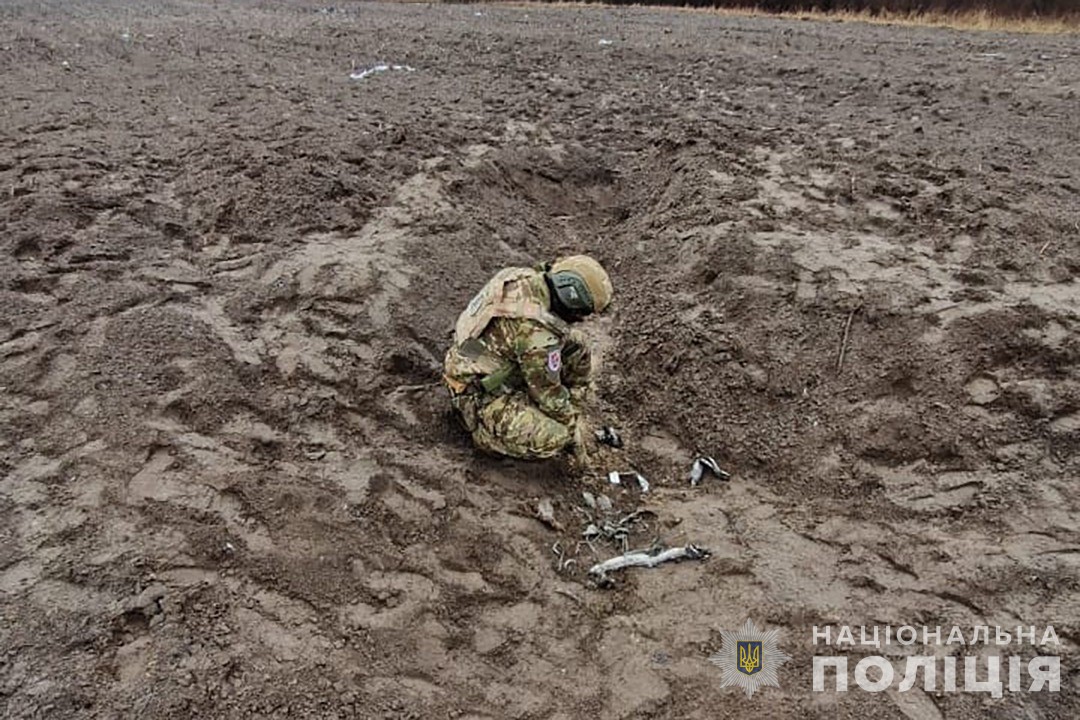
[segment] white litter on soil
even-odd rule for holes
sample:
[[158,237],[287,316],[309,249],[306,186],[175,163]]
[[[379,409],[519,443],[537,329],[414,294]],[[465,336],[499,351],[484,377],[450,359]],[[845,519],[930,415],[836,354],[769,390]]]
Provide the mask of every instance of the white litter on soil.
[[392,64],[379,64],[363,70],[350,73],[350,79],[355,80],[361,80],[371,75],[378,73],[392,70],[399,71],[413,72],[416,69],[408,65]]

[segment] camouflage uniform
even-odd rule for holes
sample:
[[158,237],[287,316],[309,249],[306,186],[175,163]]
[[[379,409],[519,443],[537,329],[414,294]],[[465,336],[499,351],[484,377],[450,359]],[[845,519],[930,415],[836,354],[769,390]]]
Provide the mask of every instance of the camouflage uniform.
[[499,272],[477,295],[458,319],[453,345],[446,354],[444,378],[455,406],[478,447],[492,452],[522,458],[550,458],[574,443],[580,404],[591,373],[591,356],[582,336],[551,311],[550,292],[541,271],[525,268],[508,268]]

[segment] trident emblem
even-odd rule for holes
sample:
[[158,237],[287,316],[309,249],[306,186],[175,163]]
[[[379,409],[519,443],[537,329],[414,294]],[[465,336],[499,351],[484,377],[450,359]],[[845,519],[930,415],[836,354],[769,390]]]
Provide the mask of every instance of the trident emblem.
[[737,663],[739,671],[747,675],[752,675],[760,671],[762,667],[761,658],[762,643],[759,641],[739,641],[737,645],[738,651],[738,659]]

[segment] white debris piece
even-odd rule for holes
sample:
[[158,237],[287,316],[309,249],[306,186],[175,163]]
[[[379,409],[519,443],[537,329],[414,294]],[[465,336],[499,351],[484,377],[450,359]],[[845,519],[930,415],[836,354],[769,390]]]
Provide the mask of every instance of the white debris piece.
[[349,77],[353,80],[361,80],[371,75],[382,72],[391,71],[401,71],[412,72],[416,69],[408,65],[394,64],[378,64],[369,68],[359,71],[352,72]]
[[598,43],[599,45],[604,46],[608,46],[613,44],[613,41],[608,39],[600,39]]
[[629,567],[641,567],[652,568],[665,562],[685,560],[703,560],[709,557],[710,553],[707,549],[692,545],[672,548],[655,553],[647,551],[640,551],[628,553],[597,564],[591,567],[588,573],[600,586],[610,586],[612,581],[608,574],[613,571]]
[[650,489],[650,484],[644,476],[639,473],[635,473],[636,478],[642,493],[648,493]]
[[611,471],[608,475],[609,483],[616,485],[621,485],[623,477],[636,481],[642,493],[649,493],[650,485],[647,479],[641,474],[637,472],[625,472]]
[[690,482],[691,486],[697,486],[703,478],[706,470],[710,472],[720,480],[730,480],[730,473],[722,470],[713,458],[705,456],[696,459],[693,463],[690,475]]

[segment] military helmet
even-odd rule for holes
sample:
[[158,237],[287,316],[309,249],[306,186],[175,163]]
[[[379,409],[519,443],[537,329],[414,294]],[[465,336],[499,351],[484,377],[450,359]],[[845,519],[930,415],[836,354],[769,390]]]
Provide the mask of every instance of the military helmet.
[[557,259],[549,268],[549,279],[561,305],[574,314],[582,316],[603,311],[610,303],[613,293],[613,287],[609,276],[599,262],[587,255],[575,255]]

